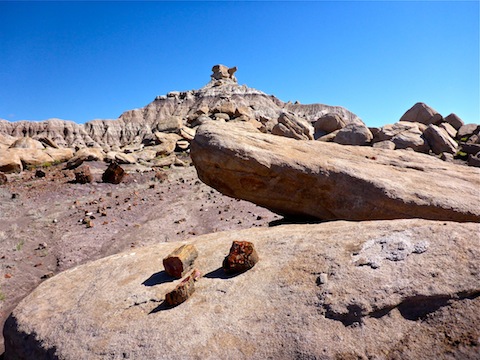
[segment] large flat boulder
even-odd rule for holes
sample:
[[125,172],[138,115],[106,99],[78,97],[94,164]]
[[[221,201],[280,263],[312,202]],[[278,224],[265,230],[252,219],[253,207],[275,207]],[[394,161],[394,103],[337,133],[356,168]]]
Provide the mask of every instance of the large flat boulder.
[[[196,290],[186,302],[172,308],[163,303],[165,297],[181,280],[173,280],[163,271],[162,260],[178,247],[179,243],[163,243],[118,254],[68,270],[44,282],[20,303],[7,321],[4,330],[7,360],[60,359],[301,359],[319,358],[324,359],[424,359],[441,358],[476,359],[480,350],[479,338],[480,306],[480,249],[478,241],[479,224],[410,220],[359,222],[340,221],[311,225],[287,225],[211,234],[187,240],[199,251],[194,265],[204,276],[195,283]],[[253,268],[237,276],[226,275],[220,267],[234,240],[250,241],[254,244],[260,259]]]
[[367,147],[347,146],[316,141],[300,141],[256,132],[245,126],[241,127],[230,124],[207,123],[199,128],[191,145],[191,157],[201,180],[226,195],[250,201],[280,214],[292,216],[313,217],[324,220],[344,219],[359,220],[406,218],[418,218],[461,221],[480,221],[480,170],[447,163],[431,156],[404,150],[386,150]]

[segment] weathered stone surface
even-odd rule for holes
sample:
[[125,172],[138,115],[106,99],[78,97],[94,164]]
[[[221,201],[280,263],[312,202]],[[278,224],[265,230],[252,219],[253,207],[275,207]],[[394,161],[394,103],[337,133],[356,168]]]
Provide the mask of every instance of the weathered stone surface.
[[151,161],[153,167],[154,166],[159,167],[163,167],[170,166],[175,163],[176,159],[176,155],[174,154],[170,154],[170,155],[156,158]]
[[358,146],[367,145],[373,138],[373,136],[369,129],[363,124],[352,123],[347,125],[339,130],[333,141],[336,143],[344,145],[360,145]]
[[249,131],[247,127],[234,126],[227,124],[208,123],[200,127],[191,146],[191,157],[201,180],[228,196],[248,200],[281,214],[295,216],[310,216],[325,220],[342,219],[362,220],[418,217],[422,218],[463,221],[480,221],[480,210],[478,193],[480,178],[478,169],[466,168],[443,162],[435,157],[408,151],[386,151],[369,147],[352,147],[316,141],[301,141]]
[[444,152],[453,153],[457,152],[458,145],[455,140],[450,137],[446,130],[435,125],[429,125],[429,127],[425,130],[423,134],[425,138],[428,142],[432,151],[436,154],[440,154]]
[[93,177],[91,173],[89,165],[83,164],[82,165],[75,169],[74,173],[75,177],[75,182],[78,183],[83,184],[90,183],[93,181]]
[[19,173],[23,170],[23,166],[20,157],[17,152],[13,151],[12,149],[2,150],[0,148],[0,172],[9,173]]
[[314,126],[315,134],[319,134],[321,133],[328,134],[334,131],[343,128],[347,124],[345,120],[339,114],[335,113],[328,113],[323,115],[315,121]]
[[8,181],[8,179],[6,175],[2,172],[0,172],[0,185],[5,185]]
[[422,102],[417,103],[411,108],[401,117],[400,121],[416,122],[428,125],[431,124],[438,124],[443,121],[443,117],[435,110]]
[[383,141],[377,142],[372,145],[373,148],[384,149],[394,150],[395,148],[395,143],[389,140],[385,140]]
[[137,160],[135,156],[131,154],[122,153],[117,152],[115,155],[114,161],[115,161],[119,164],[134,164],[138,161]]
[[235,78],[234,74],[237,70],[237,68],[235,67],[229,68],[226,66],[219,64],[221,65],[217,65],[213,66],[212,70],[213,74],[211,75],[212,79],[217,80],[222,80],[226,79],[231,80],[235,82],[237,82],[236,78]]
[[475,153],[477,154],[470,154],[468,158],[468,165],[471,166],[480,168],[480,153]]
[[102,176],[102,181],[107,183],[118,184],[122,181],[125,175],[125,172],[123,168],[116,163],[112,162],[105,171]]
[[476,124],[468,124],[461,126],[458,130],[457,135],[457,139],[462,139],[462,142],[464,137],[469,137],[475,134],[478,134],[480,130],[480,125]]
[[10,147],[10,148],[27,149],[43,149],[45,148],[43,144],[39,141],[31,138],[29,137],[23,137],[25,138],[20,138],[14,141]]
[[181,117],[177,116],[173,116],[162,119],[158,122],[156,126],[156,130],[159,132],[174,133],[178,133],[183,126],[183,122]]
[[[118,254],[65,271],[44,282],[20,303],[7,321],[5,328],[6,360],[57,358],[65,360],[84,359],[100,360],[129,358],[134,359],[311,359],[385,358],[425,360],[435,358],[475,359],[480,351],[480,296],[480,249],[477,242],[480,224],[441,222],[413,219],[405,220],[357,222],[340,221],[310,225],[290,225],[211,234],[187,240],[198,248],[197,268],[205,275],[195,283],[195,293],[185,302],[174,308],[161,306],[173,284],[161,270],[161,259],[177,247],[179,243],[163,243]],[[240,238],[253,242],[260,254],[267,254],[249,271],[237,276],[225,276],[220,266],[231,242]]]
[[278,119],[278,123],[274,126],[272,130],[272,134],[277,135],[283,136],[295,139],[304,140],[313,140],[313,126],[309,122],[294,115],[286,113],[282,113]]
[[24,168],[30,166],[40,166],[53,163],[54,160],[52,158],[45,150],[37,149],[15,148],[11,148],[10,151],[17,153],[22,163]]
[[446,122],[444,122],[438,125],[440,129],[441,128],[444,129],[451,138],[454,139],[456,138],[457,130],[450,124]]
[[374,143],[388,140],[394,143],[396,149],[405,149],[410,148],[418,152],[428,153],[430,147],[423,136],[423,131],[418,127],[424,124],[409,122],[398,122],[398,123],[386,125],[380,128],[373,139]]
[[462,126],[464,125],[464,123],[462,119],[455,114],[453,113],[451,114],[449,114],[444,120],[451,125],[457,130]]
[[53,160],[55,162],[66,162],[72,158],[73,158],[74,154],[74,150],[69,148],[57,148],[59,149],[53,148],[46,148],[45,151]]
[[105,157],[105,154],[101,148],[84,148],[77,151],[73,157],[67,162],[66,167],[68,169],[73,169],[81,165],[85,161],[103,161]]

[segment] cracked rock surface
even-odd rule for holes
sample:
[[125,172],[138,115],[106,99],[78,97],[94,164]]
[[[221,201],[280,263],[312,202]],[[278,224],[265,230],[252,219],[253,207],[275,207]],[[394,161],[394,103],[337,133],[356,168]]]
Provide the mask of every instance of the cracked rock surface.
[[[311,358],[332,359],[418,359],[449,358],[476,359],[480,350],[480,253],[479,240],[480,224],[410,219],[400,220],[356,222],[339,221],[306,225],[287,225],[216,233],[183,239],[183,243],[194,244],[199,254],[194,266],[204,275],[196,282],[196,292],[184,303],[170,310],[161,306],[166,294],[179,283],[164,273],[161,261],[180,243],[162,243],[134,249],[67,270],[44,282],[21,302],[7,321],[5,329],[6,359],[36,359],[40,358],[87,359],[219,359]],[[227,276],[221,270],[222,262],[234,240],[253,242],[260,258],[255,267],[237,276]]]

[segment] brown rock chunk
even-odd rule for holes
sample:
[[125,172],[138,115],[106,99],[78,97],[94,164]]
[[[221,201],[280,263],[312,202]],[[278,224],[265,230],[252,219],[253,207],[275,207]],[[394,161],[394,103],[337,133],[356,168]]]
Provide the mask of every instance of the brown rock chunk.
[[298,117],[294,114],[282,113],[278,119],[278,123],[274,126],[272,130],[272,134],[302,140],[313,140],[313,126],[307,121]]
[[374,138],[370,130],[364,124],[356,123],[351,123],[339,130],[333,141],[336,143],[344,145],[355,145],[359,146],[366,145]]
[[90,168],[88,165],[83,164],[75,170],[74,174],[75,176],[75,182],[81,184],[91,183],[93,181],[93,177],[91,173]]
[[237,71],[237,67],[227,68],[229,67],[220,64],[218,65],[213,66],[212,70],[213,74],[211,75],[212,79],[216,80],[220,80],[227,79],[232,80],[237,83],[236,77],[235,79],[234,73]]
[[418,102],[411,108],[401,117],[400,121],[416,122],[428,125],[431,124],[437,124],[442,122],[443,118],[438,112],[424,103]]
[[315,134],[323,133],[328,134],[334,131],[342,128],[346,125],[346,121],[342,118],[340,114],[334,113],[328,113],[321,116],[314,124]]
[[166,304],[170,306],[176,306],[184,302],[194,293],[195,289],[194,282],[200,277],[200,273],[197,269],[193,269],[191,273],[186,276],[175,288],[175,289],[170,292],[166,294],[165,299]]
[[469,138],[473,135],[478,134],[480,130],[480,125],[471,123],[473,124],[466,124],[462,126],[458,129],[457,135],[457,139],[462,139],[465,137]]
[[452,153],[456,152],[458,146],[454,139],[449,136],[446,130],[435,125],[429,125],[429,127],[425,130],[423,134],[425,138],[429,143],[432,150],[435,154],[440,154],[444,152]]
[[233,241],[229,254],[225,258],[223,262],[223,268],[225,272],[230,273],[240,273],[246,271],[250,269],[258,262],[259,258],[257,253],[254,247],[253,243],[246,241]]
[[112,163],[111,163],[102,176],[102,181],[107,183],[118,184],[122,181],[125,175],[125,172],[123,168],[116,163],[114,162]]
[[194,245],[190,245],[186,244],[181,246],[175,250],[165,258],[163,259],[163,263],[166,273],[171,276],[175,278],[180,278],[186,274],[193,266],[193,264],[198,255],[197,250]]
[[464,125],[464,123],[462,119],[455,114],[453,113],[451,114],[449,114],[444,120],[451,125],[457,130],[462,126]]

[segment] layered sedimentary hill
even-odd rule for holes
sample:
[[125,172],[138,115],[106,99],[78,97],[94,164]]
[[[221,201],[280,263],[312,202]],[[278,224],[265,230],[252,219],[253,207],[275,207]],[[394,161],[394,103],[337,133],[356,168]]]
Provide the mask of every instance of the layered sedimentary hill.
[[261,91],[238,84],[236,78],[228,73],[228,68],[218,65],[213,68],[212,80],[201,89],[181,92],[173,91],[165,95],[156,97],[154,101],[142,108],[126,111],[117,120],[95,120],[82,124],[56,119],[37,122],[28,121],[10,122],[0,119],[0,134],[16,137],[47,137],[63,147],[100,147],[107,150],[124,146],[133,143],[141,143],[145,137],[157,131],[166,132],[176,132],[183,126],[194,127],[207,118],[246,121],[256,121],[268,131],[272,130],[282,112],[289,112],[312,122],[325,113],[335,113],[350,121],[360,121],[357,116],[344,108],[319,104],[306,105],[285,103],[274,96],[265,94]]

